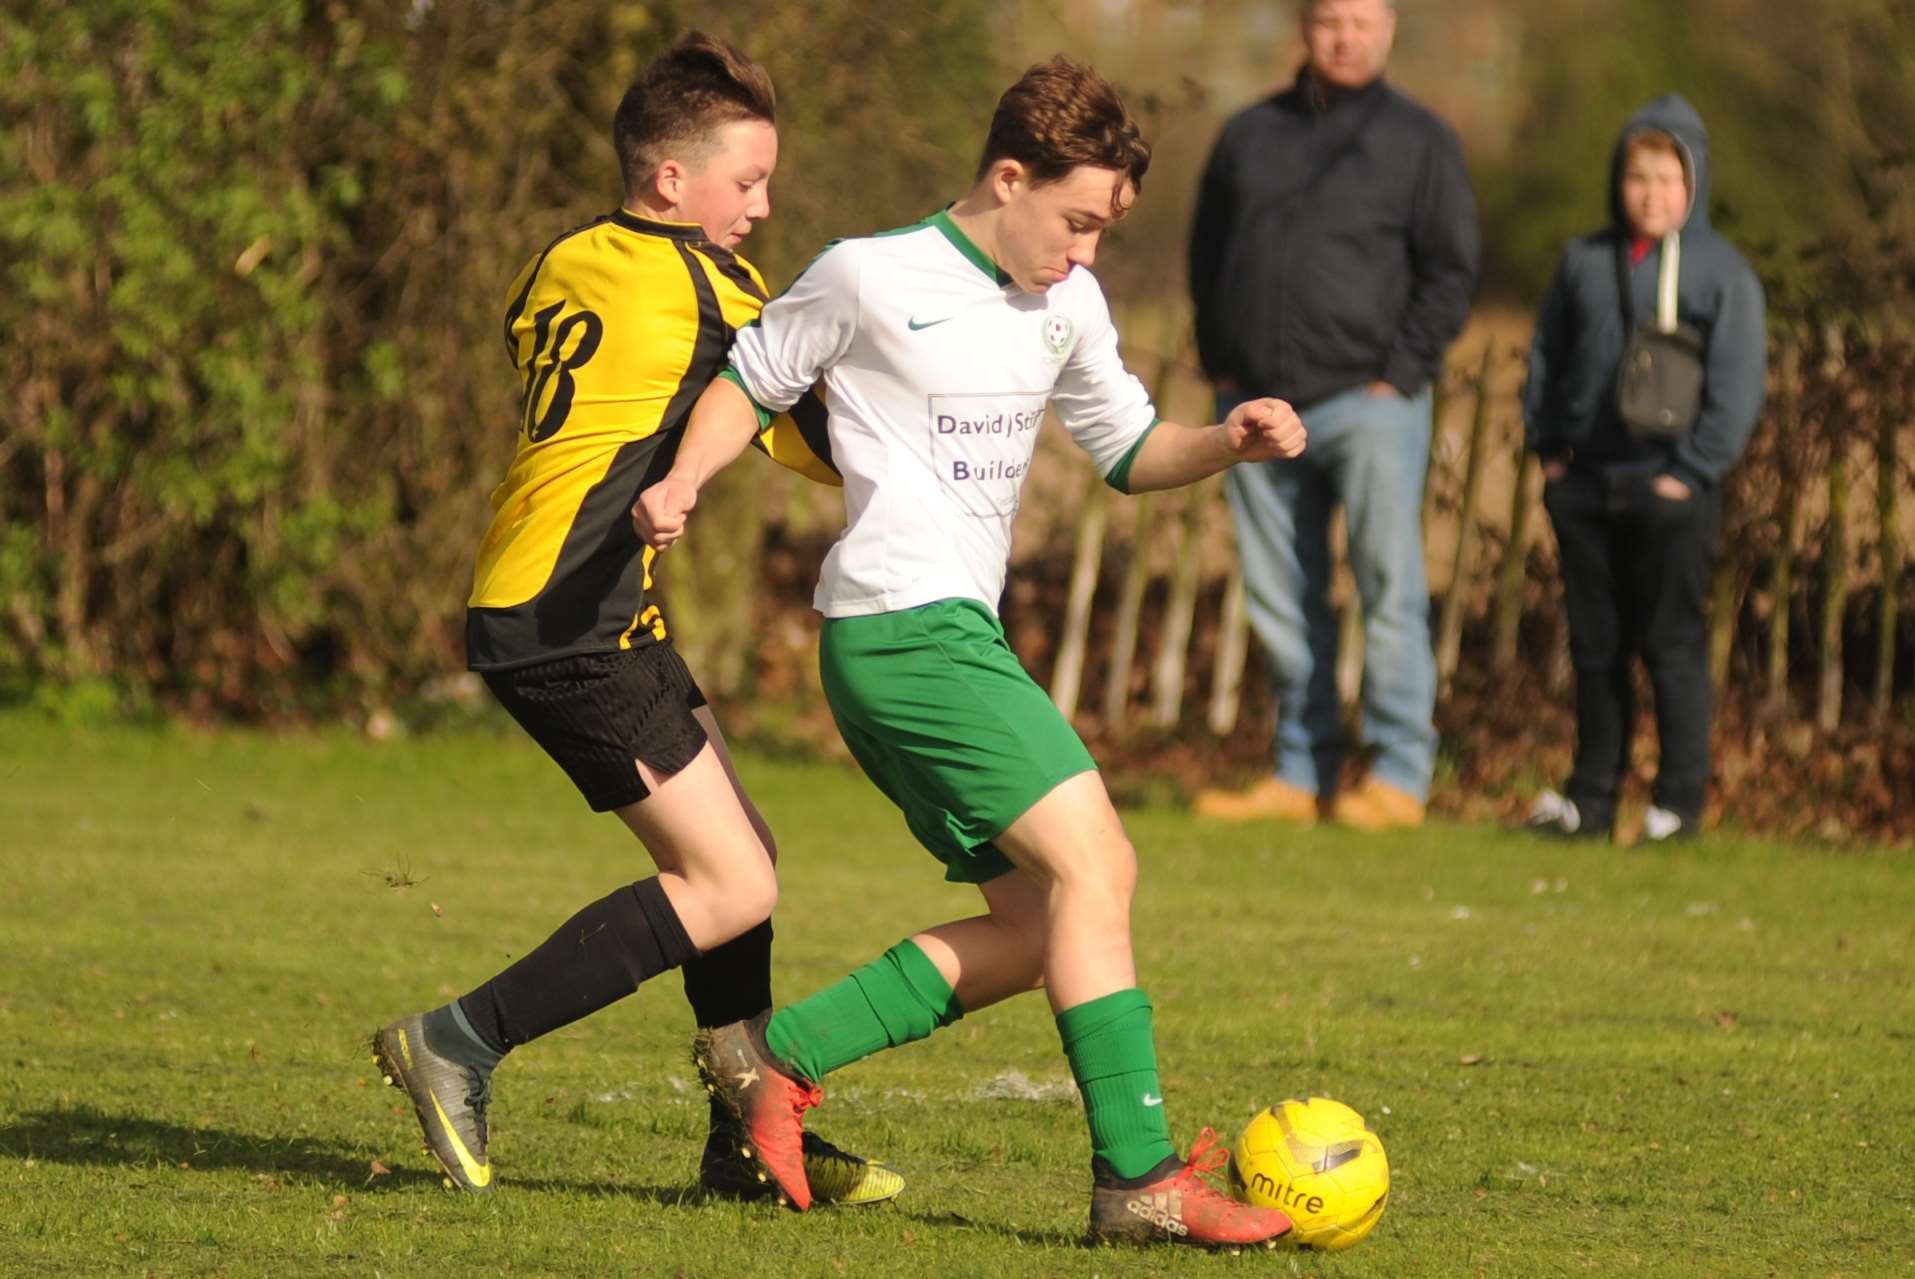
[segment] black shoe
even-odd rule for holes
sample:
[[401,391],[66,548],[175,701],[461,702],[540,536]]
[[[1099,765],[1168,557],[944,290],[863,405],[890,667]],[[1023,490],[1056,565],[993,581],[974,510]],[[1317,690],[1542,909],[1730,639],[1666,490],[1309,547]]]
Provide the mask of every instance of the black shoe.
[[1603,841],[1610,837],[1609,825],[1588,821],[1575,802],[1552,790],[1544,790],[1534,801],[1525,822],[1525,830],[1551,839]]
[[[812,1132],[804,1132],[802,1139],[804,1164],[814,1203],[859,1206],[886,1202],[901,1193],[905,1184],[903,1177],[892,1167],[847,1153]],[[728,1116],[714,1121],[700,1162],[700,1184],[711,1194],[748,1201],[769,1197],[774,1192],[768,1182],[760,1182],[753,1171],[737,1159],[737,1149],[745,1143],[742,1128]]]

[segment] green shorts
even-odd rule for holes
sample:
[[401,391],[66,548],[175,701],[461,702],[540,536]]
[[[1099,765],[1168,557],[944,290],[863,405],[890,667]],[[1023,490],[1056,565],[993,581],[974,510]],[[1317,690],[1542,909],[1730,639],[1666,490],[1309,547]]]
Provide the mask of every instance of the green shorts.
[[844,740],[868,776],[900,808],[916,838],[946,866],[946,880],[981,884],[1013,869],[992,840],[1059,783],[1097,766],[1074,730],[1019,663],[997,618],[976,601],[952,599],[898,612],[825,620],[819,658],[824,691]]

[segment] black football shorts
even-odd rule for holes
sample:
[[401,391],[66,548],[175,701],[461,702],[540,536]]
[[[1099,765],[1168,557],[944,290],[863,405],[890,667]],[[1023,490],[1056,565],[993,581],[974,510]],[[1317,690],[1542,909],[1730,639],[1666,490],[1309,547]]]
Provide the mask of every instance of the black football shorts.
[[646,798],[649,792],[634,763],[641,760],[660,774],[671,775],[688,765],[705,745],[707,734],[692,712],[708,703],[685,664],[670,642],[657,642],[619,651],[572,656],[503,671],[483,672],[486,682],[507,711],[568,775],[594,811],[608,811]]

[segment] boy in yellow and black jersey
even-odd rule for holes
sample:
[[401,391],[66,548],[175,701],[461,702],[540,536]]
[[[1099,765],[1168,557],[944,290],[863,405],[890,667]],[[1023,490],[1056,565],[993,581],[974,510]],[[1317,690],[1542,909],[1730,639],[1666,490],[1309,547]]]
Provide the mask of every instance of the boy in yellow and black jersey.
[[[561,236],[527,264],[512,285],[505,323],[506,346],[522,384],[518,453],[491,500],[496,514],[481,546],[469,608],[467,634],[470,665],[481,672],[501,671],[585,652],[608,652],[666,638],[664,619],[647,597],[652,555],[632,533],[628,510],[636,493],[669,471],[690,406],[724,365],[732,332],[755,318],[767,298],[759,272],[696,224],[667,222],[621,209]],[[770,425],[759,442],[774,457],[814,479],[833,484],[822,405],[813,397]]]
[[[468,660],[515,718],[567,773],[595,811],[615,811],[645,846],[660,872],[590,903],[528,954],[456,1001],[391,1023],[373,1036],[373,1055],[390,1082],[410,1093],[430,1149],[453,1183],[476,1192],[492,1187],[486,1124],[492,1072],[507,1052],[621,999],[647,979],[678,966],[701,1029],[769,1015],[775,846],[769,829],[737,782],[721,732],[649,595],[654,555],[635,535],[630,512],[638,492],[670,470],[690,407],[724,365],[733,332],[756,317],[766,298],[762,277],[732,250],[769,211],[767,188],[777,157],[773,86],[762,67],[724,43],[690,32],[638,77],[621,102],[613,128],[627,195],[622,208],[557,238],[521,270],[510,289],[503,336],[522,387],[516,458],[492,497],[494,517],[480,548],[468,612]],[[813,1180],[840,1202],[878,1202],[902,1189],[898,1174],[818,1141],[804,1152]],[[757,441],[770,456],[820,482],[836,483],[816,400],[771,423]],[[739,1174],[740,1129],[716,1104],[700,1180],[718,1192],[749,1195],[764,1188]]]

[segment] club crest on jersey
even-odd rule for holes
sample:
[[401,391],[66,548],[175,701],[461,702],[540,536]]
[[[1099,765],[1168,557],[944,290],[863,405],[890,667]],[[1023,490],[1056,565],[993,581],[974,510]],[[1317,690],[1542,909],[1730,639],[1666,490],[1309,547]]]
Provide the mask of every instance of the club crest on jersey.
[[1070,348],[1074,330],[1073,321],[1067,316],[1054,314],[1046,317],[1043,326],[1042,334],[1044,343],[1047,349],[1053,356],[1064,357]]

